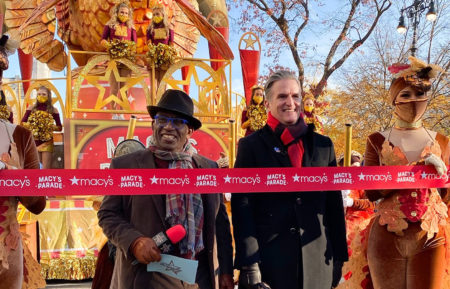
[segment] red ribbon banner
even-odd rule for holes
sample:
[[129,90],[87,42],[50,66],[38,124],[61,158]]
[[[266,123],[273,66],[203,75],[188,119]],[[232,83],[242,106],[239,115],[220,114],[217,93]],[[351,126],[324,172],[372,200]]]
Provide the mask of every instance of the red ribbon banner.
[[350,189],[395,189],[418,188],[450,188],[449,173],[440,177],[432,166],[384,166],[382,167],[326,167],[304,168],[263,168],[241,169],[125,169],[103,170],[98,169],[72,170],[68,169],[50,170],[0,170],[0,196],[74,195],[139,195],[164,194],[175,191],[182,193],[221,193],[225,192],[238,193],[261,192],[316,191],[324,191]]

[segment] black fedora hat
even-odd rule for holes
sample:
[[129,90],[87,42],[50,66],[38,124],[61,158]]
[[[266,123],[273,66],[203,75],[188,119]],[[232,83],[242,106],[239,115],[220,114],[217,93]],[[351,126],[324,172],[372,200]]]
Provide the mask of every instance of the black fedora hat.
[[202,125],[200,121],[193,116],[194,107],[192,99],[184,91],[172,89],[167,89],[164,93],[156,106],[147,106],[148,111],[151,117],[154,118],[156,114],[160,111],[174,113],[178,114],[185,118],[194,129],[195,130],[199,129]]

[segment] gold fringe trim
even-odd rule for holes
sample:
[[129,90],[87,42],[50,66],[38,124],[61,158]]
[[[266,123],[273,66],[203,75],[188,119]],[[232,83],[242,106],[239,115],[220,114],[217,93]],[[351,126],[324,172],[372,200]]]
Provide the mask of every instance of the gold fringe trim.
[[91,278],[93,278],[95,274],[95,268],[97,257],[87,257],[81,258],[63,258],[47,260],[41,260],[42,274],[46,280],[53,279],[76,280],[81,280]]

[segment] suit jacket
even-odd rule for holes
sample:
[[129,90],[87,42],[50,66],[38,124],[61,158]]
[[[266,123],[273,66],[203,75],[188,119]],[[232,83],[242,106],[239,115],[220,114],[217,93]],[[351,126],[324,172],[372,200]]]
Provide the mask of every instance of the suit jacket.
[[[231,202],[236,252],[235,266],[238,268],[258,262],[260,266],[263,281],[268,283],[272,289],[299,288],[312,289],[331,289],[333,261],[348,261],[344,213],[341,192],[290,192],[247,194],[233,194]],[[237,168],[278,167],[292,167],[286,148],[267,124],[265,127],[249,136],[240,140],[235,166]],[[307,134],[302,137],[304,152],[302,163],[302,167],[319,167],[336,166],[333,144],[329,138],[313,132],[313,127],[309,126]]]
[[[166,231],[170,226],[165,220],[165,195],[131,195],[127,196],[105,196],[98,214],[99,223],[105,234],[118,248],[116,256],[114,271],[110,288],[125,289],[134,288],[138,289],[145,288],[183,288],[182,283],[178,280],[159,273],[146,272],[146,264],[139,264],[134,266],[130,265],[135,259],[129,248],[134,240],[142,236],[152,237],[162,231]],[[203,233],[205,249],[205,258],[199,260],[199,268],[207,268],[208,274],[197,274],[196,282],[205,278],[210,281],[206,284],[199,284],[201,289],[208,288],[218,289],[218,274],[232,274],[232,243],[229,220],[223,201],[222,194],[208,194],[203,196],[204,218]],[[156,168],[153,153],[148,150],[143,150],[112,159],[111,168]],[[193,160],[198,168],[210,168],[217,167],[216,163],[199,155],[193,155]]]

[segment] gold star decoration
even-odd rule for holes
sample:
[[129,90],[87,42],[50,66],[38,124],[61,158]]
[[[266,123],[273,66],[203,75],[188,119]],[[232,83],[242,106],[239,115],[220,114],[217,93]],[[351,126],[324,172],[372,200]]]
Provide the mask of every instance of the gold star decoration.
[[[90,84],[97,88],[99,92],[95,106],[94,110],[98,110],[105,106],[111,102],[114,102],[121,106],[125,110],[131,110],[130,103],[126,95],[126,91],[138,83],[144,80],[144,76],[142,75],[135,77],[121,77],[117,68],[117,61],[110,61],[105,71],[105,75],[82,75],[86,80]],[[98,81],[109,81],[112,72],[117,82],[125,82],[125,86],[122,87],[119,91],[119,95],[110,95],[104,100],[105,88]]]
[[191,81],[193,77],[195,82],[199,88],[199,99],[201,99],[206,96],[206,94],[215,89],[218,84],[211,77],[211,81],[208,81],[209,78],[206,79],[201,81],[199,78],[195,65],[191,65],[187,66],[189,67],[187,75],[185,80],[167,79],[165,79],[166,83],[172,87],[176,89],[183,90],[183,85],[189,85]]
[[209,18],[210,23],[215,27],[221,27],[224,20],[226,23],[226,19],[225,19],[223,14],[222,14],[217,11],[213,11],[211,14],[211,16]]
[[258,41],[255,39],[253,39],[251,34],[248,34],[247,38],[244,38],[243,40],[246,44],[245,50],[246,49],[250,47],[254,50],[255,50],[254,44]]

